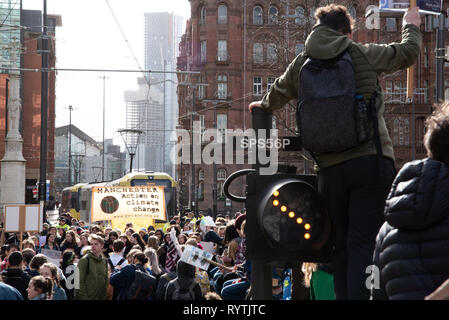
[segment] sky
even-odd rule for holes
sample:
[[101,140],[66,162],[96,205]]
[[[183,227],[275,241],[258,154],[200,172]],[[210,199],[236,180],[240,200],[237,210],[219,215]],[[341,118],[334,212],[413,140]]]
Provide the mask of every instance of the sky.
[[[190,18],[190,2],[185,0],[47,0],[47,14],[59,14],[62,19],[62,27],[56,27],[56,68],[69,69],[77,68],[86,69],[106,69],[137,70],[144,69],[144,13],[155,12],[168,12],[183,16],[185,20]],[[58,71],[56,81],[56,127],[64,126],[69,124],[69,105],[73,106],[71,120],[74,125],[97,141],[103,141],[103,76],[107,77],[105,83],[105,139],[113,138],[115,144],[120,144],[124,152],[123,140],[117,130],[125,127],[125,112],[124,91],[137,89],[137,79],[142,73],[114,73]],[[23,9],[43,10],[44,0],[23,0]],[[118,21],[119,26],[109,8],[108,2]],[[122,34],[120,27],[123,31],[127,41]]]

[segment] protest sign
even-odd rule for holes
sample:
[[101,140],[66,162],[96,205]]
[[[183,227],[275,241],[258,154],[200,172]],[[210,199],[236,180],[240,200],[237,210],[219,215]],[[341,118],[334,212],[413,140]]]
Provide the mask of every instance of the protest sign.
[[209,262],[205,261],[204,259],[210,260],[214,257],[213,256],[212,254],[206,251],[202,250],[197,247],[190,245],[186,245],[186,246],[182,255],[180,259],[181,260],[185,262],[201,269],[207,270],[209,266]]
[[182,261],[189,264],[204,270],[208,270],[210,264],[217,266],[231,273],[232,268],[223,265],[212,260],[213,254],[206,251],[202,250],[197,247],[190,245],[186,245],[186,246],[180,259]]
[[48,261],[54,264],[59,267],[60,265],[61,253],[62,252],[58,250],[42,249],[41,250],[41,254],[45,255],[47,257]]
[[165,199],[163,187],[149,186],[136,186],[132,187],[122,186],[115,186],[111,187],[92,187],[92,204],[91,221],[110,221],[119,220],[126,220],[143,219],[147,221],[152,219],[161,220],[166,220]]
[[[420,8],[420,12],[424,13],[433,14],[438,14],[441,12],[443,5],[443,0],[416,0],[416,6]],[[401,11],[405,11],[411,6],[409,0],[380,0],[379,4],[379,8],[383,10]]]

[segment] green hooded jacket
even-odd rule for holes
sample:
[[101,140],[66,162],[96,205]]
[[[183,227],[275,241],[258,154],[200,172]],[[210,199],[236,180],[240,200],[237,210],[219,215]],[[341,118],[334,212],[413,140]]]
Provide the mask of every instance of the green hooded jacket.
[[[283,75],[276,79],[270,90],[262,99],[262,107],[270,112],[281,108],[291,100],[298,98],[299,75],[302,66],[308,57],[325,60],[335,58],[346,50],[350,53],[354,67],[357,93],[362,94],[368,103],[375,89],[377,93],[376,107],[378,111],[379,131],[382,147],[383,155],[394,160],[394,151],[383,114],[385,109],[383,93],[378,80],[379,75],[383,73],[393,73],[399,70],[408,68],[414,64],[420,52],[422,43],[422,36],[419,28],[412,24],[408,24],[402,27],[402,43],[392,43],[388,45],[376,44],[368,44],[364,45],[356,42],[344,35],[324,25],[316,25],[307,39],[305,45],[305,50],[292,61]],[[319,168],[326,168],[358,157],[377,154],[374,141],[371,140],[355,148],[336,153],[316,154],[315,157]]]
[[75,300],[106,300],[107,295],[108,277],[108,267],[107,260],[103,256],[97,257],[90,251],[79,260],[77,267],[79,272],[79,288],[75,292]]

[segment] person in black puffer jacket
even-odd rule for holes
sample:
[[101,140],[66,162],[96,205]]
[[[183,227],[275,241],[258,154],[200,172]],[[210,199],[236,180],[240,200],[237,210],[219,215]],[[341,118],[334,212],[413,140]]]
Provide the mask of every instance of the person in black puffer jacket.
[[374,273],[373,283],[371,287],[371,299],[412,300],[421,300],[430,294],[449,278],[449,136],[449,104],[443,104],[426,122],[427,131],[424,138],[424,142],[429,158],[410,162],[401,169],[394,181],[389,195],[386,202],[385,213],[386,221],[377,235],[375,252],[373,258],[374,266],[378,267],[380,272]]

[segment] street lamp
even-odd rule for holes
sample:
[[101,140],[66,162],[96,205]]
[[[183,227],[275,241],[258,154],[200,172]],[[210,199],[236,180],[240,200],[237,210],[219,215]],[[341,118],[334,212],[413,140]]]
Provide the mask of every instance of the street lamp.
[[120,129],[116,132],[120,133],[125,144],[125,146],[130,156],[130,172],[132,172],[133,160],[134,156],[135,156],[141,134],[143,134],[143,131],[138,129]]

